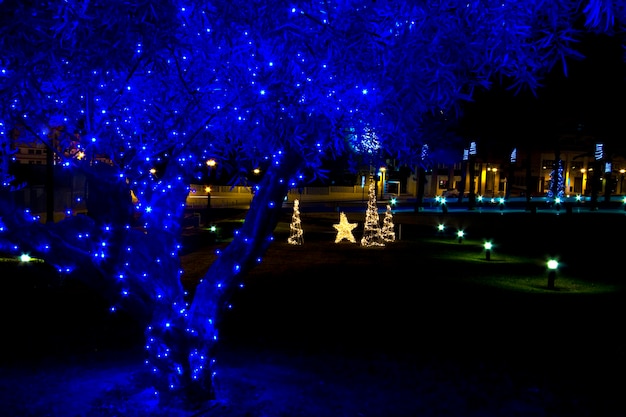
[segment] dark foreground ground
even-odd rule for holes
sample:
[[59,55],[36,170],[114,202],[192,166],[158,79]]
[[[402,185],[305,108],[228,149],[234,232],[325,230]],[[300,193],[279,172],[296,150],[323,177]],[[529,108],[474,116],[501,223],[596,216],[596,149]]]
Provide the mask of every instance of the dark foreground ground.
[[[244,290],[236,294],[221,331],[217,380],[220,399],[207,409],[192,413],[165,409],[147,401],[147,392],[133,390],[134,377],[141,368],[141,332],[126,318],[110,319],[97,295],[70,283],[52,288],[41,283],[24,285],[8,284],[2,298],[4,355],[0,370],[0,415],[12,416],[221,416],[226,417],[303,416],[531,416],[614,417],[626,415],[626,346],[623,340],[624,295],[623,250],[616,242],[624,228],[625,216],[613,215],[457,214],[453,215],[401,213],[394,217],[399,240],[382,248],[365,248],[349,242],[333,243],[338,214],[303,213],[304,245],[288,245],[290,215],[278,226],[276,240],[262,264],[246,278]],[[208,245],[209,237],[191,233],[186,239],[184,283],[191,289],[218,246],[223,244],[236,221],[231,218],[221,224],[221,241]],[[545,259],[552,254],[562,260],[554,291],[546,289]],[[24,280],[28,273],[3,266],[2,280]],[[348,213],[349,221],[359,223],[354,235],[359,242],[364,214]],[[488,262],[481,246],[484,239],[493,239],[496,246]],[[460,244],[454,235],[457,228],[466,229],[466,239]],[[437,233],[434,226],[441,221],[447,224],[447,232]]]

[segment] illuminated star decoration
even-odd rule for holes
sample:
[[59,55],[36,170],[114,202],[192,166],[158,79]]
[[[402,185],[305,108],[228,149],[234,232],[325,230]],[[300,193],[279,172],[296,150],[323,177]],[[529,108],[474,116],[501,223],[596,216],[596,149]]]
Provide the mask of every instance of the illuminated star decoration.
[[359,224],[355,223],[349,223],[347,218],[344,212],[340,212],[340,223],[332,225],[337,231],[337,235],[335,241],[336,244],[344,239],[350,240],[348,241],[355,243],[356,241],[353,235],[352,230]]

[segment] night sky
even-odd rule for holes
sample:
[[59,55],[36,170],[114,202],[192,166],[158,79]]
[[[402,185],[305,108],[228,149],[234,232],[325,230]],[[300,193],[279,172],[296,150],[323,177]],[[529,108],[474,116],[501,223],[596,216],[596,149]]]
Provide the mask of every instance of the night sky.
[[594,137],[612,145],[614,150],[623,153],[626,148],[622,143],[626,130],[624,120],[626,113],[626,66],[623,61],[623,53],[619,40],[605,36],[589,35],[580,44],[579,50],[586,58],[582,60],[568,60],[568,74],[564,76],[563,65],[557,65],[545,79],[542,87],[534,94],[528,91],[515,92],[506,88],[506,81],[500,85],[495,81],[490,91],[477,91],[474,102],[467,105],[461,123],[461,131],[464,135],[501,146],[502,150],[510,148],[510,142],[519,144],[531,139],[540,145],[552,142],[562,134],[575,134]]

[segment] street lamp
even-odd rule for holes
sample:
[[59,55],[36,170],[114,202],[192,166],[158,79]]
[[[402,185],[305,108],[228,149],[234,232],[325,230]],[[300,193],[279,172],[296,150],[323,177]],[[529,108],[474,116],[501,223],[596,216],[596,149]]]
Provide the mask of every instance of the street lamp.
[[381,167],[380,170],[381,185],[380,200],[383,200],[384,189],[385,177],[386,167]]
[[207,194],[207,200],[206,219],[205,223],[208,227],[210,218],[211,204],[211,192],[212,190],[210,184],[212,180],[213,175],[213,171],[216,165],[215,159],[209,159],[205,162],[208,168],[208,179],[209,185],[205,186],[205,191]]
[[209,186],[205,186],[204,190],[205,190],[207,197],[206,217],[205,223],[207,227],[209,225],[209,221],[211,208],[211,187]]
[[496,177],[498,168],[494,167],[490,168],[487,169],[493,173],[492,182],[492,197],[495,197],[496,185]]

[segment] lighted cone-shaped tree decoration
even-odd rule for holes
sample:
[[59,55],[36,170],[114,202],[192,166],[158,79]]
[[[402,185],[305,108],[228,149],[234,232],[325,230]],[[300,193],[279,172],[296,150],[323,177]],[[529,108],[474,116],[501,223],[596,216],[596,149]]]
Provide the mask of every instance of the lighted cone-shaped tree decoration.
[[299,208],[299,200],[295,198],[294,203],[292,221],[290,225],[290,236],[288,239],[288,244],[299,245],[303,245],[303,230],[301,224]]
[[390,205],[386,205],[386,211],[385,216],[383,220],[382,237],[385,242],[391,242],[395,241],[395,233],[393,220],[393,216]]
[[380,226],[378,210],[376,202],[376,196],[374,182],[370,180],[369,191],[369,196],[363,235],[361,242],[361,246],[384,246],[381,228]]

